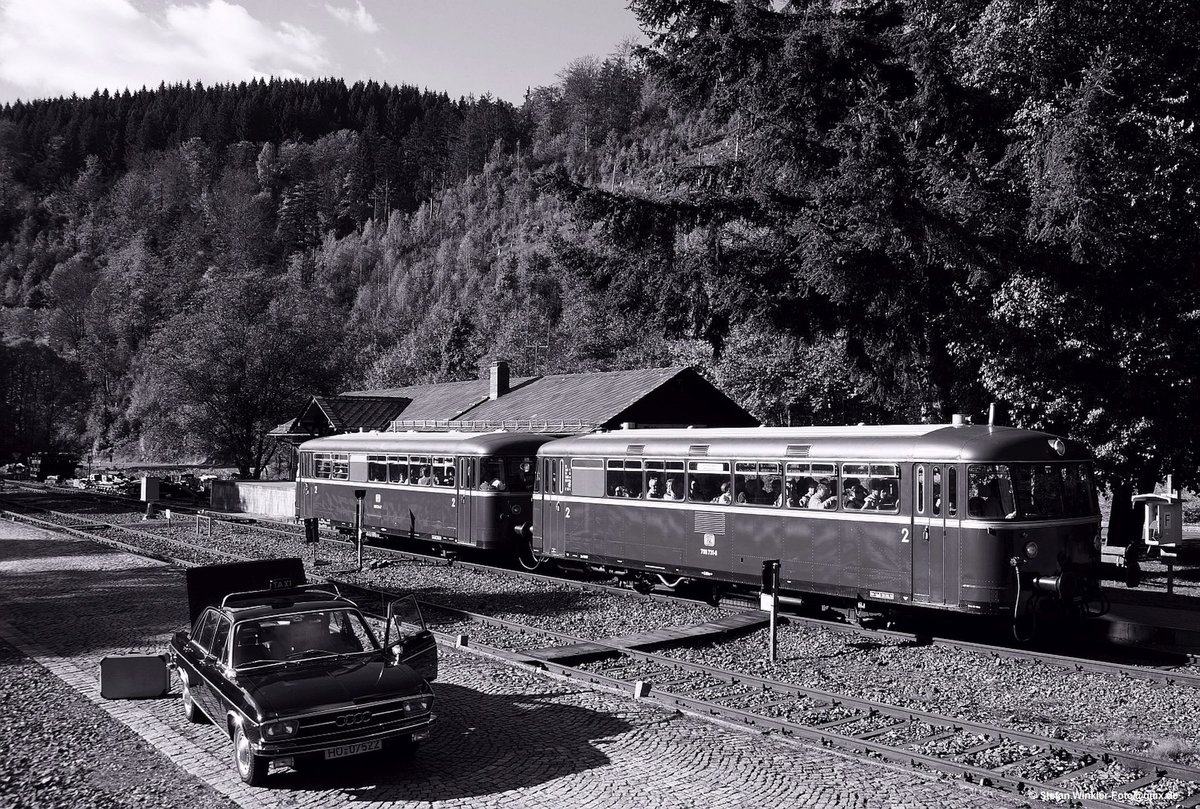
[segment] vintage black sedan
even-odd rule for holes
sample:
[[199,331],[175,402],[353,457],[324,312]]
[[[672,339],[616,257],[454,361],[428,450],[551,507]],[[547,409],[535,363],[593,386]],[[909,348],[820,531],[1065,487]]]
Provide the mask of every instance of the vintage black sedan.
[[182,700],[188,721],[212,721],[232,739],[235,765],[242,780],[258,787],[265,783],[272,761],[279,765],[332,760],[385,749],[409,754],[428,735],[433,718],[433,694],[429,683],[437,674],[436,641],[422,623],[414,601],[391,605],[382,643],[356,604],[332,591],[304,584],[304,570],[299,558],[198,567],[188,571],[188,591],[193,620],[192,630],[176,633],[168,652],[182,682]]

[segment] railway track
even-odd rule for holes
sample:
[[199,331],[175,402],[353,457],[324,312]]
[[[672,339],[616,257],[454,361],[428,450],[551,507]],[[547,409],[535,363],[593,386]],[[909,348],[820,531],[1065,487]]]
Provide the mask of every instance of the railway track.
[[[835,619],[803,615],[795,611],[786,611],[786,620],[792,623],[870,638],[882,638],[912,644],[967,651],[996,658],[1037,663],[1073,672],[1092,672],[1171,685],[1184,685],[1200,688],[1200,672],[1182,671],[1181,666],[1195,661],[1193,656],[1180,653],[1172,663],[1156,665],[1125,663],[1110,659],[1102,659],[1101,655],[1127,654],[1127,650],[1119,647],[1096,647],[1096,656],[1070,655],[1042,649],[974,641],[920,632],[862,626]],[[488,572],[535,581],[554,582],[593,592],[617,594],[625,597],[668,603],[679,600],[679,596],[661,593],[639,594],[627,588],[604,583],[584,581],[483,563],[457,560],[453,563],[462,569]],[[256,532],[303,542],[300,528],[282,523],[259,520],[250,522],[222,517],[196,509],[180,512],[197,517],[197,537],[202,525],[224,525],[236,531]],[[370,551],[372,555],[396,559],[431,560],[431,555],[372,545]],[[721,605],[727,609],[756,609],[757,605],[748,599],[735,599]],[[352,549],[354,544],[328,531],[321,541]],[[141,503],[112,495],[98,495],[99,499],[127,506]],[[74,515],[64,512],[51,512],[69,520]],[[197,545],[194,550],[199,553],[207,552],[203,546]],[[58,494],[59,490],[47,489],[46,494]]]
[[[688,662],[616,642],[599,641],[505,620],[422,598],[422,608],[439,617],[439,642],[518,665],[535,666],[559,676],[706,718],[713,718],[923,770],[948,774],[985,786],[1031,796],[1060,795],[1087,806],[1200,806],[1200,769],[1180,764],[931,712],[825,691]],[[28,502],[23,513],[7,510],[6,516],[182,565],[252,558],[135,528],[44,509],[42,518],[29,513],[38,507]],[[393,592],[333,580],[376,614]],[[1144,678],[1200,686],[1200,678],[1138,668]],[[152,541],[177,547],[179,555],[149,552],[139,542]],[[1025,655],[980,644],[957,644],[976,651]],[[588,653],[555,659],[554,650],[588,648]],[[1077,659],[1063,657],[1053,664],[1080,669]],[[1127,667],[1106,663],[1096,670],[1115,673]],[[581,582],[580,587],[619,589]],[[844,631],[867,632],[855,626]]]

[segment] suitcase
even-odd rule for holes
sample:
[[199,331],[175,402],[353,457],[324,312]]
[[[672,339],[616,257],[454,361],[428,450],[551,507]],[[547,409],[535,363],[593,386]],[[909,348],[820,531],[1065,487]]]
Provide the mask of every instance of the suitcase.
[[123,654],[104,657],[100,662],[100,693],[104,699],[132,699],[161,697],[169,690],[170,678],[166,655],[137,654]]

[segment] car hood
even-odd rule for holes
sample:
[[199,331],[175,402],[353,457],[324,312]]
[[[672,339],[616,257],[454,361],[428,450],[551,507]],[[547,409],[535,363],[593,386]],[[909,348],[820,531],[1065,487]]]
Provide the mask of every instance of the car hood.
[[406,665],[390,665],[380,659],[351,658],[321,659],[268,667],[238,674],[238,681],[265,716],[280,716],[340,709],[362,704],[426,693],[430,690],[424,679]]

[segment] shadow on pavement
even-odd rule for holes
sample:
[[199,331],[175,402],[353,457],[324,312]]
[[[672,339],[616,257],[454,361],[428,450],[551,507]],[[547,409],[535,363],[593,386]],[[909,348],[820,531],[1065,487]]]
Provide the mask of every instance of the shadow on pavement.
[[600,748],[604,741],[629,731],[631,725],[623,719],[587,708],[560,704],[553,696],[515,693],[491,694],[457,685],[439,683],[434,686],[438,700],[433,735],[414,756],[406,757],[389,751],[360,757],[315,763],[299,771],[286,771],[271,775],[269,785],[271,789],[297,791],[337,790],[346,801],[449,800],[496,794],[537,785],[572,774],[607,765],[610,759]]

